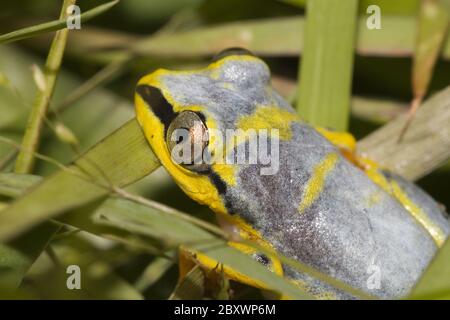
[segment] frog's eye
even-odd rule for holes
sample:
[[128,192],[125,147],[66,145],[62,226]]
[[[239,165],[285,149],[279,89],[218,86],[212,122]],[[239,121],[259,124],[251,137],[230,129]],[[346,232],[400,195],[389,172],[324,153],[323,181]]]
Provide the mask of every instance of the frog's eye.
[[205,172],[209,170],[209,165],[204,161],[203,157],[205,148],[207,148],[209,140],[208,130],[205,124],[203,116],[201,114],[191,111],[183,111],[176,116],[167,129],[166,138],[166,142],[168,149],[171,154],[172,161],[173,161],[192,171],[199,172]]
[[234,48],[229,48],[222,51],[213,57],[212,61],[215,62],[220,60],[226,57],[234,55],[245,55],[254,56],[254,54],[250,51],[248,49],[237,47],[232,47]]

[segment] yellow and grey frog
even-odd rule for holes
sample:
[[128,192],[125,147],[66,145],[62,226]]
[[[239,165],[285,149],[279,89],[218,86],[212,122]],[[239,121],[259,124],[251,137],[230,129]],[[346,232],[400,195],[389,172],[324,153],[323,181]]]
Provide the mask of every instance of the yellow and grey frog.
[[[262,254],[236,241],[229,244],[253,256],[278,274],[291,279],[315,295],[342,298],[352,298],[346,294],[279,262],[275,253],[280,253],[315,268],[356,288],[382,298],[390,298],[406,296],[450,232],[449,221],[441,206],[417,186],[399,177],[381,170],[371,163],[351,156],[354,141],[350,135],[334,133],[320,128],[314,128],[301,120],[293,109],[270,85],[270,71],[263,61],[247,52],[232,50],[226,52],[204,69],[189,71],[171,71],[160,69],[142,78],[138,83],[135,95],[137,118],[155,154],[185,193],[193,199],[210,207],[240,238],[253,240],[274,252],[273,256]],[[256,136],[248,134],[248,130],[264,131],[269,155],[276,155],[276,166],[267,162],[234,161],[240,147],[248,155],[262,150],[251,148]],[[180,144],[187,143],[213,154],[225,151],[223,161],[198,162],[196,156],[190,155],[191,161],[179,162],[173,160],[173,151]],[[265,286],[225,268],[226,273],[230,278],[257,286]],[[368,286],[368,279],[374,267],[380,272],[379,285]],[[214,130],[226,137],[227,132],[234,132],[233,144],[210,134]],[[214,268],[214,262],[201,255],[196,255],[199,263],[205,267]],[[186,129],[189,135],[183,139],[172,139],[177,129]],[[265,168],[270,174],[262,174]]]

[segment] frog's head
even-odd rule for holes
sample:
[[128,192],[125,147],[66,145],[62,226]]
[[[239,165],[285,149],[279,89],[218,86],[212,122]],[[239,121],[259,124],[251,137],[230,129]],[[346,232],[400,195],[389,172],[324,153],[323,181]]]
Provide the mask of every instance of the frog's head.
[[[264,126],[263,119],[255,115],[261,106],[285,109],[290,107],[270,88],[270,70],[264,62],[247,51],[234,49],[223,52],[207,67],[192,71],[172,71],[160,69],[140,79],[136,90],[135,99],[137,118],[154,152],[164,166],[184,191],[195,200],[207,204],[217,212],[226,212],[221,196],[229,186],[236,185],[238,166],[231,164],[206,163],[198,160],[198,151],[208,150],[213,153],[217,151],[218,139],[212,136],[213,131],[225,134],[225,130],[249,127],[249,124]],[[179,147],[186,147],[186,143],[190,147],[193,155],[182,161],[174,161],[173,152],[175,149],[178,155]]]

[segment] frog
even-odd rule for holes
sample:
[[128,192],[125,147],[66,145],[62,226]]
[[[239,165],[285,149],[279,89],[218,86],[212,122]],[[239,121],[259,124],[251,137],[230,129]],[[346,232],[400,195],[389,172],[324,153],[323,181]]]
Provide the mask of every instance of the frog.
[[[136,117],[151,148],[163,166],[179,186],[190,198],[209,207],[218,217],[220,225],[232,235],[229,245],[249,255],[277,274],[290,280],[315,297],[337,299],[353,299],[352,295],[308,275],[277,259],[277,253],[302,263],[368,294],[383,299],[394,299],[407,296],[449,234],[450,224],[446,210],[417,185],[382,168],[372,161],[356,155],[354,138],[349,134],[312,126],[302,119],[291,105],[272,87],[270,69],[263,60],[244,49],[230,49],[221,53],[208,65],[200,69],[175,71],[162,68],[140,78],[135,91],[135,105]],[[256,150],[250,147],[256,138],[245,130],[260,130],[271,151],[277,151],[275,171],[266,162],[235,161],[238,147],[250,154]],[[258,283],[225,266],[225,275],[231,279],[264,289],[264,284]],[[185,161],[174,161],[174,150],[180,146],[201,150],[187,155]],[[212,270],[217,266],[217,262],[198,252],[193,256],[202,267]],[[234,145],[220,140],[214,132],[226,136],[227,131],[235,133]],[[261,252],[243,243],[241,239],[253,241],[267,250]],[[202,159],[203,155],[220,153],[223,157]],[[371,284],[374,269],[378,272],[378,281]],[[186,130],[182,139],[174,133],[178,130]]]

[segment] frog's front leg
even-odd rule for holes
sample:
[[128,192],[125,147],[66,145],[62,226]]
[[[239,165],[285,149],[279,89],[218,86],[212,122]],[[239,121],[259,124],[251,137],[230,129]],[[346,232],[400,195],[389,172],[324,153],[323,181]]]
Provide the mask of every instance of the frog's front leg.
[[[220,226],[229,236],[228,245],[238,250],[254,259],[279,276],[284,277],[283,267],[273,248],[266,242],[248,225],[244,225],[242,221],[232,221],[217,213],[217,219]],[[180,247],[179,258],[179,281],[182,281],[187,274],[195,265],[199,265],[205,272],[207,280],[211,283],[217,283],[217,279],[222,277],[257,288],[265,290],[271,289],[263,283],[241,273],[226,265],[220,263],[206,254],[195,251],[186,247]],[[253,246],[248,242],[254,242],[256,246]],[[256,247],[263,248],[264,252]]]
[[[270,288],[262,282],[247,276],[239,272],[228,266],[223,264],[203,253],[184,247],[180,247],[179,252],[179,283],[184,280],[187,274],[197,265],[201,267],[205,274],[206,284],[205,282],[205,287],[209,287],[216,286],[220,287],[219,282],[224,279],[231,280],[263,290],[270,290]],[[229,241],[228,245],[250,256],[254,259],[262,264],[270,270],[280,276],[283,276],[283,270],[280,262],[275,256],[263,254],[253,247],[239,242],[235,242]],[[219,291],[217,288],[213,288],[210,292]]]

